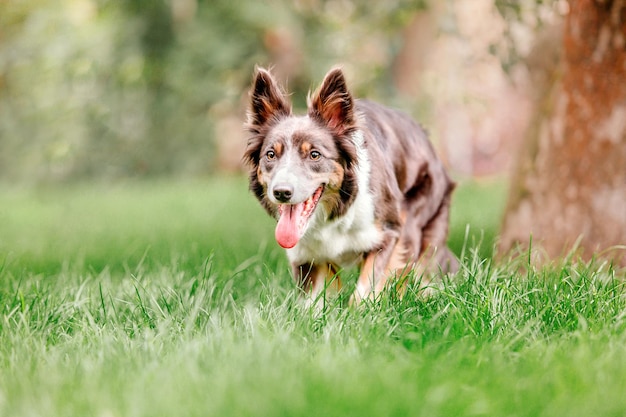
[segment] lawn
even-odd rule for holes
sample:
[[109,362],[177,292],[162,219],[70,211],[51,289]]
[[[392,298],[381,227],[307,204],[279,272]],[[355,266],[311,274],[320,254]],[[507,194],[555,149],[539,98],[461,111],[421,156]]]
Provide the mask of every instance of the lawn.
[[[500,183],[463,183],[454,194],[450,245],[462,258],[462,270],[425,298],[415,286],[402,299],[389,292],[376,301],[355,308],[345,305],[346,294],[327,301],[323,312],[307,309],[299,302],[283,252],[273,240],[273,223],[255,202],[242,178],[218,178],[193,182],[171,181],[109,185],[80,184],[62,188],[0,187],[0,416],[377,416],[616,416],[626,414],[626,305],[623,273],[600,261],[576,265],[565,259],[543,268],[530,267],[525,256],[494,261],[490,258],[504,202],[504,186]],[[354,283],[354,276],[348,276],[347,292]]]

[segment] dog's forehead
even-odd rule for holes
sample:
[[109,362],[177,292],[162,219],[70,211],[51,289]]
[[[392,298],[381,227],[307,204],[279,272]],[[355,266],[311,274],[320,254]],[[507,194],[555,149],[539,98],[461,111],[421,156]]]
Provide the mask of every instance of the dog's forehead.
[[289,117],[285,118],[277,123],[272,130],[270,134],[284,137],[288,137],[293,136],[296,132],[309,130],[315,127],[312,120],[306,116],[297,116],[293,117]]
[[296,116],[286,118],[278,122],[271,130],[268,134],[268,138],[272,141],[284,141],[289,142],[306,140],[311,141],[320,140],[326,137],[330,137],[330,134],[307,116]]

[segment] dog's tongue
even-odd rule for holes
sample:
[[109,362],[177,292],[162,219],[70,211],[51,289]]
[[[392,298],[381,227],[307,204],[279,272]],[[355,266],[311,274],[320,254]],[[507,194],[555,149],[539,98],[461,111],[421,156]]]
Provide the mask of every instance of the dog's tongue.
[[301,219],[305,204],[301,202],[300,204],[288,205],[283,205],[281,210],[279,219],[275,231],[275,237],[280,246],[287,249],[292,248],[295,246],[301,237],[302,232],[301,227],[302,223]]

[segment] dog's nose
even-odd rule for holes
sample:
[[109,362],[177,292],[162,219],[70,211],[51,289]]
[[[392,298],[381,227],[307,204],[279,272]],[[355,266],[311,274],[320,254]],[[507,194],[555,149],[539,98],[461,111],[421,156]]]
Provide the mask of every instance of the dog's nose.
[[292,198],[293,194],[293,186],[286,184],[278,184],[273,190],[273,194],[277,201],[284,203],[288,202]]

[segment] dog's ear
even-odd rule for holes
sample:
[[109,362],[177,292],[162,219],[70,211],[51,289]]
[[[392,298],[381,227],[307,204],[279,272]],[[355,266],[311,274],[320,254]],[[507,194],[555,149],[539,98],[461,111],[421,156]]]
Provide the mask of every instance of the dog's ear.
[[250,95],[251,95],[250,108],[248,114],[248,127],[253,131],[270,120],[282,116],[288,116],[291,112],[291,108],[283,92],[269,71],[263,68],[258,67],[256,70],[252,88]]
[[330,70],[326,75],[320,87],[313,95],[308,97],[308,113],[310,117],[319,121],[325,124],[339,136],[355,125],[355,119],[353,99],[348,89],[343,72],[338,68]]

